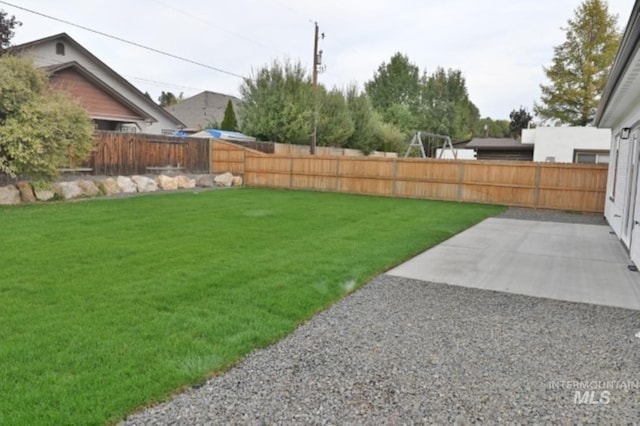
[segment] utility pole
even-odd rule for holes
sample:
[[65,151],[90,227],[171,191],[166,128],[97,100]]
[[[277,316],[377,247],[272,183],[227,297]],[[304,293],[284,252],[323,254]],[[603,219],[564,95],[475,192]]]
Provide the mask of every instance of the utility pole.
[[310,150],[310,155],[315,155],[316,151],[317,122],[318,120],[318,101],[317,90],[318,71],[319,59],[318,50],[319,28],[317,22],[314,23],[315,28],[314,41],[313,64],[313,87],[314,109],[314,116],[313,127]]

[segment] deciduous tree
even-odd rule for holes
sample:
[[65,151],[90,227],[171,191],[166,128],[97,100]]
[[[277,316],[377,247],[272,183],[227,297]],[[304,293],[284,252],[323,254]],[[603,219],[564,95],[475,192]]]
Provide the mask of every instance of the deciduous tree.
[[534,112],[543,119],[558,124],[566,124],[578,126],[586,126],[592,122],[618,48],[620,36],[617,27],[617,16],[610,14],[605,0],[586,0],[575,10],[573,19],[569,19],[564,43],[555,47],[552,66],[543,68],[550,83],[541,85],[541,103],[535,105]]
[[60,167],[77,165],[87,158],[93,147],[93,125],[85,110],[76,102],[59,92],[51,92],[46,89],[47,77],[45,73],[24,60],[11,56],[0,57],[0,136],[0,172],[15,176],[29,176],[35,178],[51,179],[56,176]]
[[375,150],[382,150],[392,152],[401,152],[407,144],[407,138],[405,134],[395,126],[384,122],[380,114],[374,111],[366,94],[359,91],[356,85],[352,84],[346,90],[344,94],[347,107],[354,124],[354,131],[347,141],[345,147],[356,149],[369,153]]
[[420,72],[419,67],[411,63],[408,57],[398,52],[391,57],[389,63],[383,62],[378,68],[374,75],[373,79],[365,83],[365,90],[367,95],[371,101],[373,108],[381,114],[387,121],[387,114],[392,107],[399,106],[408,110],[413,114],[416,110],[420,97]]
[[476,125],[474,132],[474,137],[479,137],[502,138],[511,137],[510,122],[509,120],[495,120],[489,117],[485,117],[480,119]]
[[344,146],[349,138],[353,133],[355,128],[353,120],[346,104],[344,96],[337,88],[327,92],[323,87],[319,87],[319,104],[320,102],[317,132],[317,137],[318,145],[340,147]]
[[274,61],[271,65],[263,67],[254,72],[252,76],[244,80],[240,87],[243,104],[241,112],[242,129],[244,133],[258,137],[259,139],[277,142],[305,144],[310,142],[314,105],[311,78],[300,62],[295,63]]
[[470,139],[480,117],[478,109],[469,98],[466,86],[466,82],[460,70],[445,70],[438,67],[435,72],[430,75],[424,75],[422,81],[421,129],[438,134],[447,135],[453,140],[466,140]]

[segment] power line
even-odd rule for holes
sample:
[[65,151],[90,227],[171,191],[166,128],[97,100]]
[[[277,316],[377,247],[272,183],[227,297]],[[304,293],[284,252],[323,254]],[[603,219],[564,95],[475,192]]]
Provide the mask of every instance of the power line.
[[183,10],[159,0],[149,0],[189,17],[199,20],[207,25],[242,39],[249,42],[253,43],[259,46],[273,50],[286,55],[286,52],[272,46],[267,45],[259,41],[250,38],[246,36],[232,31],[213,23],[210,21],[201,17]]
[[159,87],[168,87],[166,88],[172,87],[172,88],[189,90],[198,91],[204,91],[207,89],[198,88],[170,83],[156,80],[149,79],[142,77],[130,76],[126,76],[130,79],[147,83],[148,84]]
[[279,0],[272,0],[272,2],[278,3],[280,6],[290,10],[291,11],[304,19],[309,21],[310,23],[314,24],[315,22],[314,20],[305,15],[297,9],[292,7],[285,3]]
[[[155,80],[146,78],[123,74],[122,76],[128,78],[126,79],[141,81],[153,86],[180,89],[190,90],[195,91],[205,91],[206,89],[182,85]],[[67,62],[62,60],[56,59],[50,57],[29,53],[34,57],[46,60],[51,63],[58,64],[63,64]],[[82,64],[83,67],[90,71],[101,71],[99,68],[93,67],[86,64]]]
[[216,67],[199,62],[167,52],[132,41],[116,36],[78,24],[58,18],[33,10],[0,0],[0,3],[49,19],[69,25],[106,37],[140,48],[179,60],[206,68],[212,70],[233,76],[239,78],[244,79],[245,77],[239,74]]

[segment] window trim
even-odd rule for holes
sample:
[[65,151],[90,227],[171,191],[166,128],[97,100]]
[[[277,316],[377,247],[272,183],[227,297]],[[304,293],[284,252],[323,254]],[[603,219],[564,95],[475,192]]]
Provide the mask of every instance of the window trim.
[[[608,164],[611,160],[611,154],[610,150],[601,150],[579,149],[574,149],[573,156],[573,163],[580,164]],[[579,162],[577,161],[579,154],[588,155],[595,155],[596,159],[595,163],[588,162],[590,163]],[[609,161],[605,163],[603,162],[599,162],[598,160],[600,156],[605,156],[609,157]]]

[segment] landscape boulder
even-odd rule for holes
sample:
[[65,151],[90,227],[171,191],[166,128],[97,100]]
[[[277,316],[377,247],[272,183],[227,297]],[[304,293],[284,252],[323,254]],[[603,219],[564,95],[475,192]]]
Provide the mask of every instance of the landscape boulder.
[[243,178],[240,176],[234,176],[232,180],[232,186],[242,186],[243,184]]
[[0,205],[13,205],[21,203],[20,191],[13,185],[9,185],[4,187],[0,187]]
[[16,186],[20,193],[20,197],[23,203],[32,203],[36,201],[36,199],[33,188],[29,182],[25,181],[20,181]]
[[54,184],[54,191],[66,200],[78,198],[82,196],[83,192],[82,190],[76,181],[70,181],[66,182],[59,182]]
[[196,180],[183,175],[180,175],[176,177],[178,188],[182,189],[186,189],[195,188],[196,184]]
[[201,175],[197,177],[196,182],[196,186],[200,187],[209,188],[214,187],[215,185],[213,178],[211,175]]
[[36,199],[39,201],[48,201],[52,200],[55,196],[55,192],[53,190],[44,188],[46,189],[34,189]]
[[176,178],[170,177],[165,175],[161,175],[156,178],[156,184],[157,182],[159,188],[163,190],[174,190],[178,189],[178,184]]
[[216,176],[214,179],[216,186],[231,187],[233,182],[233,174],[229,172],[227,172]]
[[137,187],[135,183],[131,180],[131,178],[123,176],[118,176],[116,179],[117,185],[120,189],[122,193],[136,193],[137,191]]
[[158,185],[155,180],[144,176],[135,175],[130,178],[136,184],[138,192],[142,193],[153,192],[158,191]]
[[77,183],[82,191],[82,195],[86,197],[95,197],[99,195],[100,191],[97,185],[93,181],[89,180],[78,180]]
[[121,192],[121,190],[118,185],[116,179],[112,178],[105,178],[107,179],[97,181],[98,186],[101,188],[105,195],[109,196],[117,194]]

